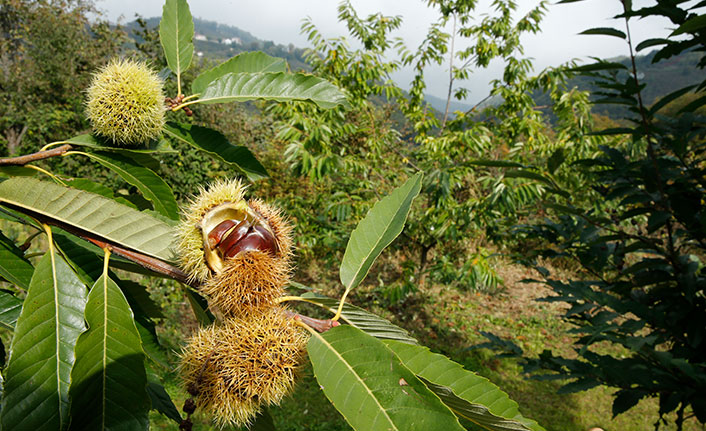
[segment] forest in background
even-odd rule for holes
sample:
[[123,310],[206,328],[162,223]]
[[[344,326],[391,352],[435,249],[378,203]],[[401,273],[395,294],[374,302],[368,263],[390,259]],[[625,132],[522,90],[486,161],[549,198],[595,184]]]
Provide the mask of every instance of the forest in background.
[[[208,40],[195,40],[196,51],[203,53],[204,60],[209,61],[232,57],[242,52],[255,51],[262,51],[275,57],[285,58],[292,70],[310,70],[305,58],[305,48],[297,47],[292,44],[285,46],[262,40],[253,35],[234,26],[195,18],[194,23],[196,33],[205,36]],[[661,97],[683,87],[697,83],[702,79],[700,71],[696,66],[700,57],[695,53],[683,53],[661,62],[653,63],[652,60],[657,50],[636,56],[636,61],[646,87],[645,99],[651,104]],[[136,21],[128,22],[123,26],[129,37],[139,43],[143,41],[136,33],[142,26],[154,29],[159,25],[159,17],[145,18],[143,25]],[[597,89],[588,78],[575,77],[568,81],[567,86],[594,93]],[[425,100],[437,111],[444,111],[446,99],[425,93]],[[610,106],[599,106],[594,111],[619,119],[625,112]],[[472,104],[451,100],[451,111],[466,111],[471,108]],[[549,95],[535,95],[537,105],[544,105],[549,99]],[[629,58],[622,56],[610,60],[625,64],[629,63]],[[242,43],[224,44],[224,39],[237,39]],[[490,99],[486,104],[498,103]]]
[[[637,159],[646,152],[645,136],[631,130],[639,93],[642,109],[661,108],[653,127],[682,127],[683,137],[671,129],[666,135],[703,145],[702,93],[672,93],[704,79],[700,52],[679,52],[653,64],[656,51],[634,58],[641,82],[631,82],[632,59],[607,60],[605,69],[559,68],[537,72],[522,55],[521,34],[541,31],[542,4],[525,17],[513,17],[513,2],[498,2],[498,15],[471,24],[470,9],[460,2],[450,9],[440,8],[440,20],[458,20],[459,32],[450,36],[435,26],[421,48],[400,48],[401,60],[389,60],[394,46],[388,35],[399,23],[397,18],[374,15],[363,19],[344,1],[339,17],[364,47],[355,51],[337,39],[324,40],[311,22],[302,26],[312,45],[308,48],[282,47],[232,32],[244,42],[243,51],[254,49],[287,59],[292,69],[303,68],[332,81],[347,92],[352,108],[327,111],[299,103],[199,106],[188,122],[219,128],[232,143],[249,147],[269,173],[269,178],[252,183],[250,194],[279,204],[296,225],[297,281],[331,295],[336,275],[326,270],[343,255],[348,233],[377,200],[412,172],[425,171],[425,183],[406,230],[374,269],[365,286],[353,295],[353,303],[374,309],[396,321],[435,349],[504,386],[528,413],[549,429],[584,429],[595,424],[610,429],[645,429],[666,413],[666,429],[685,420],[684,429],[704,429],[692,408],[674,414],[670,402],[637,402],[665,391],[612,381],[610,376],[582,376],[579,370],[541,352],[546,348],[574,357],[571,345],[579,337],[568,331],[599,315],[605,305],[595,306],[585,298],[568,303],[569,311],[554,303],[535,305],[530,299],[548,294],[548,288],[569,289],[563,282],[588,280],[600,273],[600,280],[656,276],[649,266],[622,271],[633,264],[619,240],[600,235],[591,215],[582,224],[568,220],[579,213],[614,216],[623,211],[619,190],[604,203],[606,184],[596,184],[591,172],[576,170],[580,160],[599,159],[607,147]],[[89,129],[83,114],[84,94],[89,75],[116,53],[147,61],[158,71],[167,67],[152,20],[131,23],[123,28],[86,20],[91,3],[67,1],[31,2],[3,0],[0,23],[3,37],[0,48],[2,67],[0,122],[3,157],[33,152],[49,142]],[[504,75],[494,82],[489,99],[498,101],[455,116],[443,106],[431,111],[425,100],[424,66],[448,61],[450,55],[467,63],[453,69],[449,87],[462,100],[466,95],[458,83],[472,78],[472,69],[501,58],[505,65]],[[178,142],[171,143],[182,155],[157,157],[153,169],[173,183],[175,197],[182,204],[209,180],[243,174],[228,164],[209,158]],[[147,290],[165,312],[157,331],[173,362],[193,321],[174,285],[157,280]],[[527,382],[517,362],[468,348],[484,340],[483,331],[498,346],[531,358],[525,365],[557,371],[577,383],[568,404],[554,392],[563,386],[551,380]],[[68,158],[46,162],[56,172],[102,183],[139,208],[151,208],[134,187],[108,171]],[[629,236],[672,238],[668,217],[635,212],[636,222],[625,217]],[[286,403],[274,413],[279,429],[309,429],[306,415]],[[197,43],[195,48],[204,52],[204,61],[185,75],[185,86],[210,65],[209,59],[233,55],[219,43]],[[307,407],[323,429],[348,429],[334,411],[313,400]],[[403,64],[414,66],[419,72],[409,91],[402,91],[388,76]],[[469,52],[448,53],[450,39],[473,36],[477,42]],[[616,92],[617,109],[591,106],[597,92]],[[232,37],[223,27],[197,21],[197,31],[214,38]],[[598,345],[600,356],[624,357],[631,345]],[[295,396],[318,400],[314,380],[303,380]],[[616,422],[601,422],[616,411],[611,386],[623,392]],[[692,311],[684,318],[704,322],[699,295]],[[175,399],[181,397],[174,377],[163,371]],[[605,73],[602,87],[593,76],[573,77],[582,73]],[[698,165],[696,150],[685,157],[685,163]],[[696,358],[703,353],[703,342],[693,340]],[[686,254],[701,258],[701,251],[685,245]],[[169,429],[170,425],[155,415],[154,426]],[[625,212],[645,202],[632,197]],[[643,341],[658,350],[665,340]],[[559,223],[543,225],[547,217],[558,215]],[[634,166],[604,168],[632,172]],[[700,215],[701,207],[682,210]],[[598,341],[616,341],[608,337],[594,335]],[[534,284],[520,284],[524,278],[536,279]],[[693,30],[697,40],[704,27]],[[593,259],[583,260],[588,249]]]

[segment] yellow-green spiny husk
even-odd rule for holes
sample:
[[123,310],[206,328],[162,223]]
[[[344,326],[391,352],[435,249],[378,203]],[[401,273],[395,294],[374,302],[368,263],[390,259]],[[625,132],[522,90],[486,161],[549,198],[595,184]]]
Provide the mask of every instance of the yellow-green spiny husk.
[[146,143],[159,137],[165,123],[165,106],[162,80],[144,63],[126,59],[114,59],[95,74],[87,91],[86,114],[96,134],[107,139],[117,146],[135,146]]
[[270,307],[275,303],[277,298],[283,296],[292,272],[291,255],[292,244],[291,235],[292,228],[278,209],[259,200],[252,200],[248,203],[250,208],[265,220],[276,238],[280,249],[275,256],[267,252],[253,250],[241,253],[231,258],[226,259],[222,271],[207,279],[201,287],[201,292],[210,298],[211,302],[223,313],[230,316],[234,316],[260,313],[262,309]]
[[203,232],[201,227],[204,217],[215,208],[226,205],[236,211],[245,212],[247,205],[244,196],[246,187],[237,179],[230,180],[218,180],[207,187],[202,187],[199,194],[191,200],[190,204],[184,209],[182,219],[177,229],[177,240],[176,251],[180,261],[180,266],[189,276],[191,280],[204,281],[211,275],[212,271],[207,264],[205,254],[207,252]]
[[[177,253],[180,259],[181,266],[191,279],[202,282],[199,290],[209,298],[212,307],[227,316],[236,316],[260,312],[264,308],[271,307],[277,298],[283,295],[291,273],[292,240],[291,235],[292,228],[279,209],[256,199],[248,201],[244,199],[245,187],[237,180],[215,182],[202,190],[186,209],[178,230]],[[275,251],[251,250],[240,252],[233,256],[226,256],[209,244],[208,233],[222,221],[231,219],[246,220],[266,228],[272,235],[277,245]]]
[[295,377],[304,358],[305,347],[309,337],[308,333],[296,324],[284,308],[276,306],[266,310],[256,317],[240,318],[228,318],[221,324],[199,329],[182,353],[180,368],[184,386],[196,392],[195,400],[197,409],[211,416],[220,427],[236,425],[241,426],[249,424],[264,405],[278,404],[293,388]]

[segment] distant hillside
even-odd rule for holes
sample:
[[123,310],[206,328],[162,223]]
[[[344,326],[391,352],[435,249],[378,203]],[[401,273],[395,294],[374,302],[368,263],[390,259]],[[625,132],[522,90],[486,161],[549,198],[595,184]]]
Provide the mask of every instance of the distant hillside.
[[[310,70],[304,58],[304,49],[296,47],[292,44],[285,46],[262,40],[248,32],[233,26],[195,18],[195,32],[194,43],[197,56],[221,61],[243,52],[254,51],[263,51],[272,56],[286,59],[293,71]],[[649,106],[661,97],[685,86],[701,82],[704,78],[704,71],[695,67],[699,58],[699,53],[688,53],[652,64],[654,53],[637,57],[636,62],[641,82],[647,84],[643,94],[643,99]],[[602,105],[595,108],[595,112],[614,118],[624,117],[627,108],[619,105]],[[569,80],[569,87],[575,87],[595,93],[601,90],[592,84],[590,78],[580,77]],[[442,115],[445,110],[446,99],[428,94],[424,96],[428,104]],[[450,105],[450,113],[457,111],[468,111],[473,105],[453,100]],[[140,38],[134,33],[139,27],[136,20],[125,25],[126,30],[135,40]],[[535,95],[538,105],[550,105],[548,95]],[[158,26],[160,18],[154,17],[145,20],[148,26],[153,28]],[[629,59],[624,57],[610,60],[629,65]],[[488,100],[483,106],[498,104],[497,100]]]
[[[642,93],[643,100],[649,105],[653,104],[656,100],[663,96],[686,86],[702,82],[706,76],[703,69],[696,67],[702,54],[697,52],[688,52],[653,64],[652,61],[657,50],[646,55],[636,57],[636,66],[639,74],[638,79],[648,85]],[[630,60],[626,57],[611,60],[630,66]]]
[[[647,84],[642,93],[644,104],[651,105],[660,98],[683,87],[703,82],[705,75],[703,70],[698,68],[697,64],[701,55],[695,52],[681,54],[652,64],[656,50],[646,55],[636,57],[636,65],[638,72],[638,78],[641,84]],[[578,77],[568,81],[568,88],[575,87],[581,90],[588,91],[594,95],[593,99],[602,98],[597,93],[603,90],[592,83],[592,79],[585,77]],[[622,118],[628,113],[627,108],[623,105],[596,105],[592,111],[613,118]],[[621,63],[631,68],[629,57],[612,58],[610,61]],[[536,97],[538,105],[549,105],[549,97],[545,95],[540,95]],[[620,79],[624,82],[627,76],[624,71],[620,73],[624,76]]]
[[[437,97],[430,94],[425,94],[425,98],[426,102],[432,106],[436,110],[440,112],[442,116],[445,111],[446,107],[446,99]],[[449,113],[452,114],[456,111],[460,111],[465,112],[471,109],[474,106],[472,105],[460,102],[456,100],[452,99],[450,103],[449,109]]]
[[[194,18],[195,35],[194,40],[196,56],[220,60],[229,58],[242,52],[255,51],[262,51],[272,56],[286,59],[293,71],[310,69],[304,59],[304,49],[298,48],[291,44],[287,46],[276,44],[274,42],[261,40],[249,33],[236,27],[205,20]],[[140,27],[135,20],[124,25],[129,35],[135,39],[140,38],[134,33]],[[148,28],[158,28],[160,17],[145,18]]]
[[[701,83],[705,76],[704,71],[696,67],[701,55],[695,52],[682,54],[653,64],[652,60],[656,51],[645,55],[636,57],[636,65],[641,83],[646,84],[642,94],[643,100],[648,106],[653,104],[660,98],[670,93],[686,86]],[[594,100],[603,97],[596,94],[603,90],[592,84],[592,80],[587,77],[577,77],[568,81],[568,88],[576,87],[581,90],[588,91],[594,94]],[[627,113],[627,108],[622,105],[595,105],[593,112],[613,118],[623,118]],[[440,98],[427,94],[425,98],[430,105],[442,115],[445,109],[446,99]],[[452,100],[450,108],[451,113],[457,110],[465,112],[473,106],[471,105]],[[544,94],[533,96],[539,106],[550,106],[551,102],[548,95]],[[629,57],[620,57],[609,60],[631,67]],[[488,101],[480,107],[479,112],[484,107],[500,104],[500,100],[496,98]]]

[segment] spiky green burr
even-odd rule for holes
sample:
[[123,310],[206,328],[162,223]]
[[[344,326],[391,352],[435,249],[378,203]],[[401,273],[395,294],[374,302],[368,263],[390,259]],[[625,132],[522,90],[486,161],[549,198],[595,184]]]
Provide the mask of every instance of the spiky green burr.
[[96,134],[108,139],[117,146],[135,146],[146,143],[160,136],[165,122],[165,108],[162,79],[144,63],[126,59],[115,59],[96,73],[87,91],[86,113]]

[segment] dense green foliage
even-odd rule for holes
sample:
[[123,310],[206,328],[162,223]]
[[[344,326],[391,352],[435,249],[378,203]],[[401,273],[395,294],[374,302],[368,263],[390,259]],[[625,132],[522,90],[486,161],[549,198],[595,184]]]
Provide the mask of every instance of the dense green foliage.
[[[5,390],[0,418],[6,429],[30,420],[40,429],[56,429],[75,417],[75,428],[84,422],[129,423],[143,430],[150,407],[170,421],[184,420],[169,396],[181,399],[188,397],[169,370],[196,320],[206,326],[213,318],[207,304],[171,264],[175,260],[170,246],[178,206],[211,180],[236,176],[250,182],[250,194],[277,202],[294,223],[298,270],[291,290],[312,307],[295,310],[327,320],[339,312],[344,327],[314,335],[308,349],[314,376],[304,376],[304,396],[284,401],[286,411],[272,409],[275,420],[287,429],[348,429],[335,407],[354,429],[542,429],[518,412],[555,418],[526,393],[518,400],[515,382],[499,388],[447,358],[418,345],[420,341],[473,369],[494,375],[498,363],[467,346],[452,325],[484,332],[496,314],[478,310],[470,291],[495,293],[502,290],[503,254],[536,269],[533,280],[555,291],[562,321],[544,315],[533,322],[562,340],[560,348],[537,355],[546,342],[538,332],[526,343],[526,320],[510,318],[510,336],[488,335],[489,345],[523,358],[519,361],[538,380],[571,379],[561,394],[600,387],[606,399],[614,397],[613,415],[630,410],[642,399],[657,398],[657,403],[636,408],[650,418],[642,422],[689,430],[689,423],[706,422],[703,146],[705,139],[703,78],[704,17],[680,3],[658,1],[659,8],[630,8],[620,17],[629,25],[635,18],[665,15],[677,29],[669,39],[631,40],[626,30],[599,28],[584,32],[624,39],[630,57],[536,71],[523,53],[523,36],[541,31],[545,2],[518,17],[518,4],[509,0],[494,0],[492,13],[475,18],[478,6],[472,0],[426,2],[438,16],[417,48],[392,37],[404,17],[359,16],[350,2],[341,2],[338,19],[348,27],[349,37],[324,38],[313,21],[305,21],[302,30],[312,45],[304,54],[297,48],[263,42],[225,26],[191,19],[186,0],[167,0],[160,29],[158,19],[138,19],[124,30],[87,18],[92,2],[4,0],[0,3],[0,128],[6,156],[35,152],[68,143],[72,148],[64,157],[21,163],[2,161],[0,274],[6,282],[0,292],[0,322],[10,359],[3,373]],[[165,93],[172,98],[163,138],[142,148],[117,149],[86,132],[83,95],[91,73],[117,54],[146,61],[166,79]],[[485,98],[472,107],[462,83],[493,62],[504,66]],[[425,101],[426,71],[433,64],[449,69],[447,98],[436,111]],[[387,316],[393,316],[413,334],[363,309],[327,296],[348,295]],[[20,370],[44,363],[34,377],[53,383],[42,388],[39,398]],[[138,406],[129,418],[98,406],[93,395],[114,406],[129,401]],[[390,77],[401,68],[413,68],[414,77],[407,92]],[[35,344],[24,334],[43,322],[41,338],[49,343],[34,353]],[[116,252],[105,259],[97,245],[131,249],[137,258]],[[447,314],[448,328],[422,309],[430,304]],[[266,410],[253,429],[274,429]],[[531,389],[548,392],[560,387],[545,381]],[[20,176],[49,173],[54,183]],[[408,402],[412,392],[424,405],[423,411]],[[339,384],[351,388],[351,397],[332,389]],[[466,112],[453,112],[454,101],[467,104]],[[682,78],[697,85],[678,90]],[[391,399],[378,400],[370,394],[390,393]],[[207,36],[207,41],[191,39],[196,32]],[[291,70],[308,70],[311,74],[292,74]],[[241,43],[221,43],[237,36]]]
[[[304,327],[310,336],[306,350],[321,388],[354,429],[369,430],[406,429],[416,425],[430,430],[463,429],[461,418],[493,430],[544,430],[538,423],[522,418],[514,402],[493,384],[485,383],[481,394],[471,390],[482,379],[466,371],[468,379],[449,387],[441,368],[452,362],[430,357],[426,365],[413,355],[397,355],[405,347],[380,341],[392,339],[415,344],[415,340],[388,321],[360,309],[344,308],[346,296],[361,284],[382,251],[402,232],[413,202],[422,187],[423,172],[411,175],[403,184],[390,180],[390,193],[373,204],[349,236],[339,271],[344,291],[334,310],[319,297],[277,295],[267,310],[243,310],[238,325],[271,325],[268,344],[255,334],[249,351],[228,337],[210,347],[200,347],[192,376],[183,375],[190,398],[185,401],[183,419],[151,368],[161,366],[163,353],[153,319],[160,315],[158,307],[139,284],[117,277],[117,268],[136,280],[140,274],[170,278],[182,283],[182,290],[200,324],[217,331],[228,326],[234,317],[202,289],[230,268],[251,265],[249,272],[270,271],[256,266],[256,259],[282,259],[285,272],[289,270],[283,222],[273,220],[275,210],[259,210],[237,195],[219,195],[221,199],[191,215],[175,230],[179,205],[170,184],[158,175],[159,162],[154,158],[177,152],[166,138],[201,152],[254,181],[267,177],[267,172],[248,148],[232,144],[219,131],[188,122],[196,106],[261,100],[313,107],[319,112],[336,109],[339,115],[351,107],[343,92],[322,76],[288,72],[284,62],[261,53],[244,53],[200,73],[191,83],[188,74],[194,55],[194,26],[187,0],[165,0],[158,39],[146,28],[138,52],[166,66],[174,78],[163,106],[174,121],[159,121],[163,138],[141,132],[154,106],[154,93],[161,99],[161,79],[151,75],[146,64],[115,60],[94,79],[86,106],[94,131],[52,142],[25,156],[4,158],[0,194],[3,218],[32,233],[25,242],[3,241],[1,267],[11,289],[2,292],[4,325],[13,330],[4,380],[0,421],[4,429],[149,429],[148,414],[151,408],[178,422],[180,429],[191,429],[194,410],[208,412],[218,424],[241,425],[273,429],[267,406],[278,403],[284,393],[265,396],[261,389],[278,365],[272,349],[301,350],[282,331],[285,325]],[[34,164],[56,156],[91,160],[140,192],[121,196],[116,189],[89,180],[72,177],[71,169],[61,165],[59,175]],[[324,321],[278,308],[283,301],[316,303],[334,314]],[[207,227],[227,206],[225,223],[247,227],[234,244],[245,249],[216,255],[212,248],[235,237],[234,231],[223,231],[223,221]],[[103,132],[101,121],[116,122],[107,126],[136,128],[129,143]],[[135,67],[151,77],[142,85],[153,87],[149,98],[135,97]],[[71,5],[21,3],[20,17]],[[286,352],[283,372],[290,384],[297,358]],[[195,249],[174,238],[185,230],[195,231]],[[206,273],[197,277],[184,259],[201,260]],[[256,295],[264,287],[254,278],[241,294]],[[217,282],[248,284],[229,275]],[[34,245],[45,250],[25,256],[26,249]],[[214,393],[215,405],[200,395]],[[39,172],[52,181],[31,178]],[[267,320],[271,310],[282,320]],[[47,247],[32,243],[41,236]],[[42,255],[36,266],[28,258]],[[249,371],[252,363],[260,364],[257,372]],[[238,181],[227,184],[240,191]],[[213,245],[214,235],[225,235]],[[266,241],[262,247],[249,241]],[[87,10],[76,9],[79,18]]]
[[122,33],[111,29],[106,22],[90,22],[87,15],[94,10],[87,2],[70,0],[36,3],[19,0],[4,0],[0,5],[0,53],[2,57],[2,73],[0,77],[0,127],[3,153],[11,155],[35,151],[42,145],[53,140],[60,134],[69,134],[86,127],[87,123],[83,116],[83,93],[89,82],[89,73],[99,64],[115,53],[122,40]]
[[[516,21],[514,2],[496,2],[498,13],[474,24],[468,16],[474,5],[464,2],[439,8],[439,20],[431,26],[423,45],[413,50],[391,40],[389,34],[401,24],[400,18],[375,15],[361,19],[346,1],[339,8],[339,20],[346,23],[352,36],[364,48],[352,50],[345,38],[324,39],[311,21],[302,26],[314,46],[307,57],[314,70],[346,89],[353,110],[319,111],[307,106],[275,107],[270,111],[281,120],[279,138],[286,143],[285,153],[293,171],[309,178],[318,186],[314,198],[326,203],[326,213],[320,216],[329,223],[318,230],[307,229],[308,244],[339,248],[343,245],[330,241],[331,229],[367,208],[370,195],[400,175],[421,171],[426,173],[420,201],[414,208],[407,232],[397,246],[403,258],[397,271],[380,281],[387,286],[384,293],[389,299],[398,300],[424,283],[429,273],[435,281],[471,288],[496,288],[499,280],[488,260],[490,253],[467,251],[481,244],[485,235],[492,238],[528,213],[530,207],[545,191],[546,186],[531,182],[534,173],[522,169],[525,164],[560,157],[574,159],[595,151],[602,138],[585,136],[591,121],[587,94],[566,88],[563,69],[544,70],[537,76],[530,76],[531,60],[522,58],[521,34],[538,32],[544,3]],[[506,65],[502,79],[494,81],[489,95],[503,101],[479,114],[474,110],[465,113],[435,112],[424,101],[426,66],[445,63],[448,59],[452,73],[449,80],[449,98],[466,99],[469,93],[457,84],[470,77],[474,68],[484,68],[495,59]],[[404,65],[413,66],[416,73],[409,92],[402,91],[389,76]],[[551,164],[546,168],[572,182],[570,192],[582,188],[581,178],[569,174],[569,168]],[[538,110],[532,92],[547,92],[552,102],[551,117]],[[507,156],[504,165],[477,163],[490,154]],[[471,41],[470,47],[460,52],[448,51],[456,38]],[[510,165],[519,168],[499,176],[497,167]],[[442,30],[452,21],[458,21],[453,34]],[[402,60],[389,60],[397,52]],[[557,125],[551,129],[550,118]]]
[[[545,208],[554,215],[546,221],[519,226],[514,233],[535,246],[522,259],[533,264],[556,295],[543,300],[569,304],[562,318],[574,324],[576,358],[556,355],[547,350],[538,357],[524,360],[526,371],[549,370],[554,372],[537,377],[573,379],[560,390],[566,392],[585,390],[601,384],[616,388],[613,415],[625,412],[645,397],[659,397],[659,417],[654,426],[658,429],[666,414],[677,410],[676,427],[681,430],[686,417],[694,416],[701,422],[706,422],[706,281],[702,272],[704,253],[704,139],[706,135],[706,119],[694,111],[706,103],[703,91],[706,81],[677,90],[648,106],[645,91],[634,57],[630,64],[602,61],[574,69],[593,80],[602,97],[597,103],[621,104],[626,109],[625,127],[600,130],[596,134],[613,137],[596,155],[571,163],[597,195],[597,201],[588,207],[569,195],[545,201]],[[665,3],[661,9],[632,9],[629,3],[623,3],[625,22],[629,28],[632,18],[648,15],[665,15],[678,27],[673,34],[683,36],[679,41],[663,40],[641,42],[636,46],[657,45],[664,46],[651,57],[653,63],[676,55],[692,47],[704,49],[703,18],[687,8]],[[563,261],[575,266],[576,275],[568,279],[557,278],[544,268],[539,258]],[[690,92],[696,93],[691,102],[671,116],[663,116],[663,109],[672,101]],[[630,35],[619,30],[602,28],[588,30],[584,33],[621,37],[633,50]],[[521,355],[521,348],[490,335],[495,345]],[[702,71],[705,57],[692,52]]]

